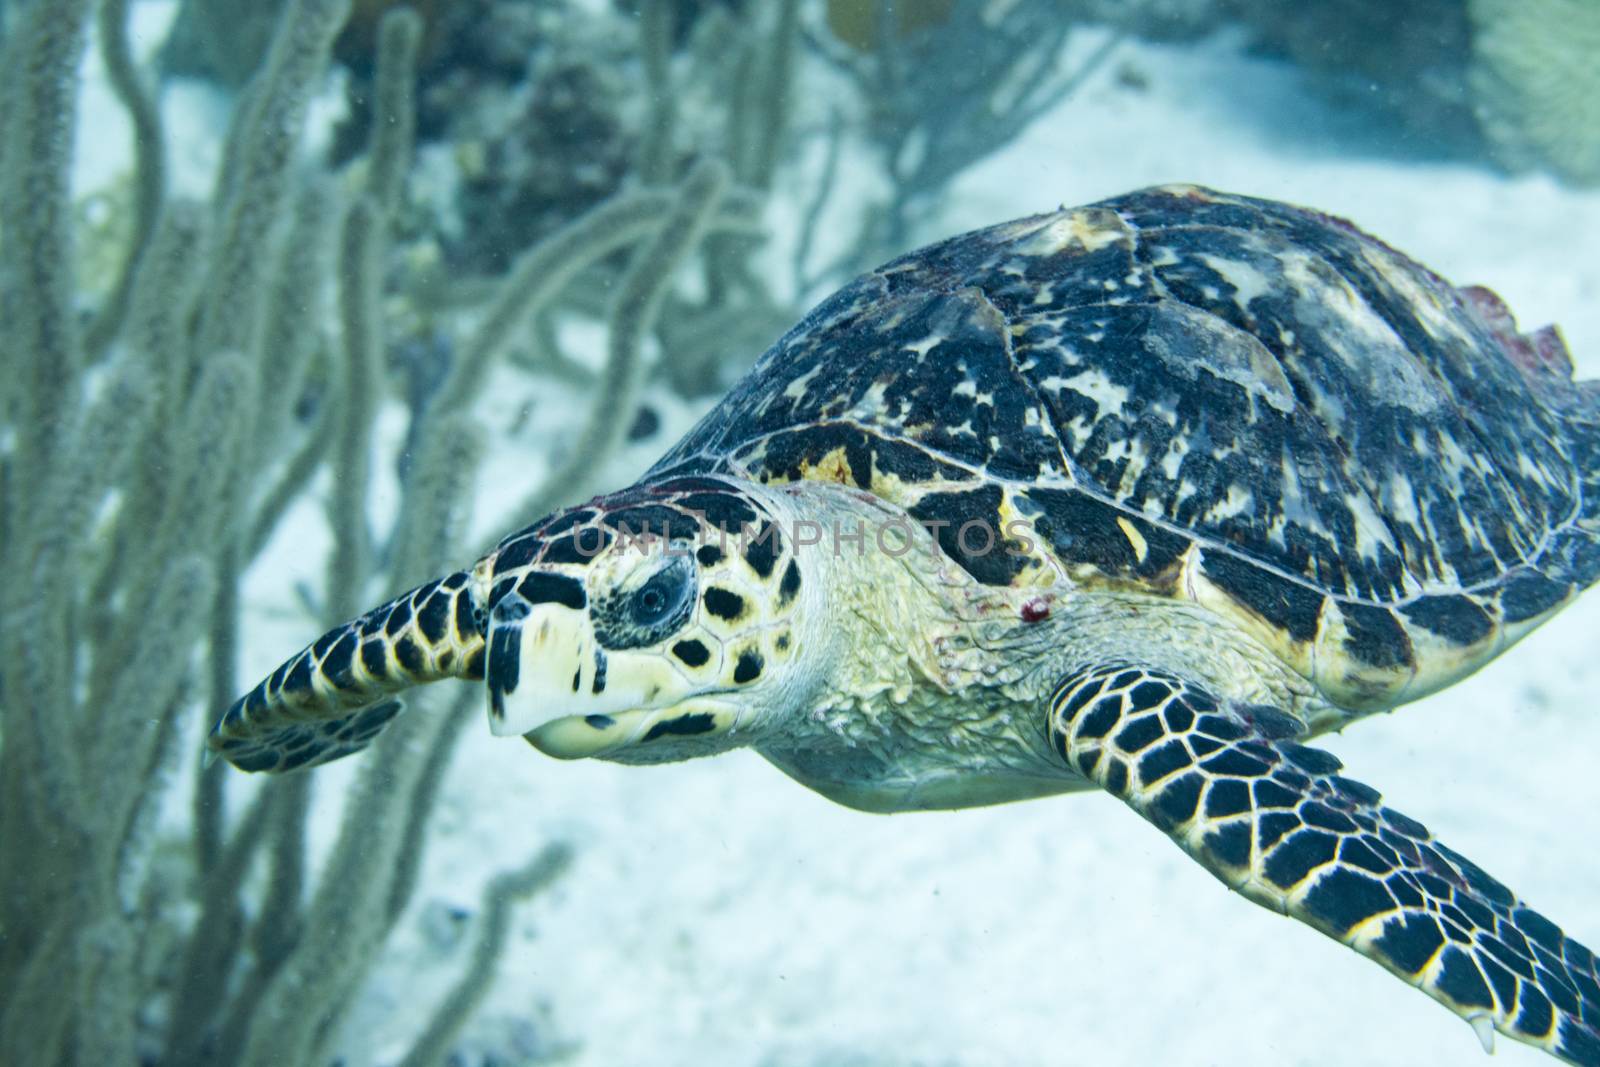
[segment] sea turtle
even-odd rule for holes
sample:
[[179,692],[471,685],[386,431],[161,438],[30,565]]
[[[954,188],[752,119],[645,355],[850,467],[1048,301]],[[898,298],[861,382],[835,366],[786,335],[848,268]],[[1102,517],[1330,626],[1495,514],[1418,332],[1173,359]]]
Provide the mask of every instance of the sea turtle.
[[1441,689],[1477,669],[1561,608],[1600,575],[1600,387],[1577,382],[1557,332],[1522,333],[1492,293],[1452,285],[1346,222],[1295,206],[1175,185],[997,225],[917,250],[859,278],[816,307],[641,481],[515,532],[471,568],[428,583],[319,638],[225,712],[209,744],[247,771],[307,767],[361,749],[399,708],[390,693],[446,677],[486,682],[492,731],[523,736],[546,754],[652,764],[750,746],[796,780],[848,806],[877,812],[965,807],[1100,787],[1125,801],[1228,886],[1355,948],[1470,1021],[1488,1048],[1493,1028],[1578,1065],[1600,1066],[1600,977],[1594,955],[1305,740]]

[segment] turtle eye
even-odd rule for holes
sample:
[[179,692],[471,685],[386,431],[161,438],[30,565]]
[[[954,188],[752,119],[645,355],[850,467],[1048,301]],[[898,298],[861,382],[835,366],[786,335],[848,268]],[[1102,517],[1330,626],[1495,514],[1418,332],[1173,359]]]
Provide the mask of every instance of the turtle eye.
[[694,568],[686,558],[676,557],[635,591],[631,599],[630,613],[637,626],[654,629],[677,616],[692,598],[695,586]]
[[691,619],[695,608],[698,579],[696,566],[688,555],[672,555],[639,585],[629,588],[634,576],[624,585],[602,593],[591,608],[595,637],[603,648],[618,650],[648,647],[659,643],[678,631]]

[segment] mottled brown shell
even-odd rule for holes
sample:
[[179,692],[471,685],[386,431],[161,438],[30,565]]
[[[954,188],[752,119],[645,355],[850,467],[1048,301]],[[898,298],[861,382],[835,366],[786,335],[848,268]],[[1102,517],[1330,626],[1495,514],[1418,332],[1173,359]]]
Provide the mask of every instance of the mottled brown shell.
[[[943,524],[941,545],[979,581],[996,585],[1043,581],[1057,564],[1077,583],[1195,600],[1239,622],[1338,703],[1355,711],[1386,707],[1440,687],[1483,663],[1600,574],[1596,392],[1571,381],[1571,365],[1554,330],[1520,336],[1503,306],[1484,290],[1460,290],[1347,223],[1295,207],[1189,187],[1163,187],[966,234],[918,251],[865,275],[823,303],[764,355],[748,377],[656,468],[657,473],[726,470],[771,482],[805,478],[850,481]],[[1022,521],[1041,545],[1035,556],[964,551],[953,530],[975,517],[1004,532]]]

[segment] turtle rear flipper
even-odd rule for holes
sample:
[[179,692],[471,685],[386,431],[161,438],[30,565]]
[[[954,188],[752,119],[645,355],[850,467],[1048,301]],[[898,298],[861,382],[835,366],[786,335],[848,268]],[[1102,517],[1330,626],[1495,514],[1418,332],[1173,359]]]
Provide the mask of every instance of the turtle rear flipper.
[[242,770],[284,771],[324,763],[363,748],[402,709],[399,701],[387,698],[409,687],[448,678],[483,679],[485,650],[483,613],[467,572],[457,572],[406,593],[352,621],[331,630],[286,662],[228,709],[211,731],[208,747]]
[[1300,920],[1372,959],[1468,1021],[1489,1051],[1495,1030],[1581,1067],[1600,1067],[1600,965],[1593,954],[1465,858],[1442,845],[1420,824],[1383,805],[1378,792],[1340,776],[1336,757],[1298,744],[1299,721],[1272,707],[1228,707],[1194,684],[1161,672],[1118,665],[1075,674],[1059,685],[1051,701],[1049,726],[1053,747],[1077,771],[1126,802],[1226,884],[1263,906]]

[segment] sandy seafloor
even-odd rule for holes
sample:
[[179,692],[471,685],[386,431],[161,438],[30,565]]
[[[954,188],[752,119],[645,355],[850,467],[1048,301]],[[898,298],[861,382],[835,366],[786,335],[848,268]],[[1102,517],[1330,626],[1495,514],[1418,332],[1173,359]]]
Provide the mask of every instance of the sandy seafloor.
[[[555,761],[475,727],[462,744],[437,814],[423,885],[344,1036],[347,1065],[394,1063],[466,956],[471,932],[442,949],[437,934],[449,909],[475,909],[484,881],[557,836],[575,843],[578,859],[557,888],[519,912],[498,985],[462,1040],[477,1049],[567,1050],[572,1064],[887,1065],[1453,1065],[1479,1062],[1478,1040],[1465,1023],[1365,959],[1228,891],[1124,806],[1095,793],[959,813],[875,816],[850,812],[804,790],[750,753],[650,769]],[[1571,191],[1542,176],[1509,178],[1483,166],[1406,160],[1313,92],[1291,67],[1243,55],[1232,41],[1176,48],[1131,43],[1081,91],[959,182],[945,209],[946,233],[1158,182],[1182,180],[1297,201],[1349,217],[1458,283],[1486,283],[1509,301],[1525,328],[1559,321],[1583,376],[1600,376],[1600,193]],[[1591,946],[1600,942],[1600,593],[1592,594],[1484,671],[1449,691],[1321,742],[1366,782]],[[326,537],[315,503],[304,501],[247,580],[244,678],[265,673],[315,634],[290,586],[319,578]],[[548,466],[546,450],[584,407],[568,393],[506,372],[484,414],[495,434],[477,520],[489,533],[495,507],[521,496]],[[614,460],[614,485],[624,485],[698,413],[658,396],[668,433]],[[320,772],[316,835],[328,843],[355,760]],[[1501,1064],[1555,1062],[1501,1038]],[[531,399],[534,427],[511,439],[498,432]],[[1115,76],[1123,64],[1146,76],[1142,90]],[[375,512],[393,509],[393,492],[378,492]]]

